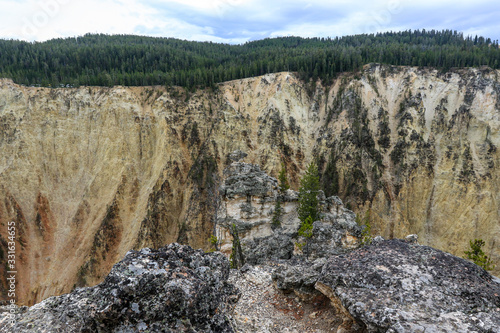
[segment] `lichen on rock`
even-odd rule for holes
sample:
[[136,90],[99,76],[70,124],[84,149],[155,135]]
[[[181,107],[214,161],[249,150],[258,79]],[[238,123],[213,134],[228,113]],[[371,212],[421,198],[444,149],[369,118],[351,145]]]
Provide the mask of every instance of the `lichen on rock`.
[[238,299],[238,291],[227,282],[229,275],[229,263],[221,253],[211,253],[207,254],[200,250],[194,250],[190,247],[174,243],[158,250],[146,248],[139,251],[130,251],[123,260],[116,264],[102,283],[94,287],[79,288],[68,294],[49,298],[31,307],[16,308],[15,325],[11,325],[7,307],[0,308],[0,332],[121,332],[232,332],[229,319],[230,304]]
[[445,252],[416,244],[412,237],[408,240],[385,240],[356,250],[345,255],[330,257],[323,267],[317,283],[317,289],[330,290],[332,301],[339,302],[358,323],[367,327],[368,332],[492,332],[499,332],[500,322],[500,285],[499,280],[474,264]]

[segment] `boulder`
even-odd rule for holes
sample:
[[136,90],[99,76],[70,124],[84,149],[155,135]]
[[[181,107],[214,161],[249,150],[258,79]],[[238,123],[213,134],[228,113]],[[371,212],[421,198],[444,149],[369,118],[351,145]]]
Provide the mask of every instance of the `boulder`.
[[367,332],[457,332],[500,332],[500,284],[497,279],[475,264],[442,251],[426,246],[417,245],[413,236],[407,240],[382,240],[344,255],[330,257],[324,266],[315,287],[329,297],[333,303],[340,305],[350,314],[357,325],[366,327]]
[[240,150],[235,150],[237,151],[234,151],[229,154],[228,155],[228,160],[232,162],[238,162],[248,156],[248,154]]
[[319,278],[324,264],[325,264],[326,260],[325,258],[316,259],[315,261],[309,262],[295,258],[287,262],[282,263],[273,271],[272,276],[273,281],[275,281],[277,288],[287,292],[293,292],[301,298],[306,299],[317,294],[315,289],[315,285]]
[[242,241],[243,252],[246,262],[253,265],[263,264],[269,261],[286,260],[292,258],[294,247],[294,241],[291,235],[282,232],[278,230],[270,236],[261,238],[256,238]]
[[278,183],[275,178],[271,177],[257,165],[239,162],[234,162],[224,170],[225,181],[224,182],[220,189],[220,193],[227,198],[258,196],[262,197],[273,194],[273,190],[277,189]]
[[322,220],[314,222],[313,227],[313,233],[311,238],[307,239],[304,238],[305,244],[302,248],[302,253],[306,255],[308,259],[313,260],[317,258],[325,258],[330,256],[344,253],[359,246],[359,240],[361,237],[361,227],[357,225],[355,221],[351,220],[349,224],[345,220],[342,224],[335,221],[329,223]]
[[31,307],[15,308],[14,326],[10,322],[8,307],[0,308],[0,332],[168,332],[233,332],[230,325],[228,307],[230,303],[237,300],[238,292],[227,280],[229,276],[229,262],[221,253],[207,253],[174,243],[158,250],[144,249],[140,251],[129,251],[123,260],[116,264],[102,283],[97,286],[77,289],[68,294],[49,298]]

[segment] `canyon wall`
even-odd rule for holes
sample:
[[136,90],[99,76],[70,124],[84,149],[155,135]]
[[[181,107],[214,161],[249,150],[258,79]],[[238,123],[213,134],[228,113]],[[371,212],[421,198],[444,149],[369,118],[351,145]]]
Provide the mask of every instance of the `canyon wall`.
[[401,238],[409,234],[418,234],[420,242],[462,256],[471,239],[481,238],[486,241],[485,251],[495,262],[499,262],[500,216],[499,159],[500,131],[500,86],[497,72],[487,68],[462,70],[443,73],[426,69],[372,66],[367,66],[359,79],[341,78],[327,94],[321,116],[326,119],[316,138],[315,155],[326,164],[325,184],[336,184],[341,197],[358,210],[369,211],[375,233],[391,238]]
[[[444,73],[429,69],[367,65],[360,73],[340,75],[330,87],[300,81],[291,73],[281,73],[223,83],[214,90],[189,92],[176,88],[154,87],[89,87],[54,89],[19,86],[6,79],[0,80],[0,196],[0,274],[6,275],[7,223],[15,220],[17,229],[18,300],[20,304],[32,304],[53,295],[69,292],[73,287],[97,284],[127,251],[147,246],[158,247],[174,241],[208,249],[220,200],[219,189],[223,171],[231,162],[231,153],[238,150],[248,154],[242,161],[259,165],[267,173],[276,177],[284,162],[293,189],[297,189],[302,171],[313,158],[319,165],[326,196],[338,194],[348,207],[361,214],[368,211],[374,232],[390,238],[418,234],[420,242],[461,256],[472,238],[483,238],[486,242],[486,253],[500,264],[499,150],[500,140],[500,93],[499,72],[485,68],[457,70]],[[5,299],[6,285],[1,285],[1,293]]]

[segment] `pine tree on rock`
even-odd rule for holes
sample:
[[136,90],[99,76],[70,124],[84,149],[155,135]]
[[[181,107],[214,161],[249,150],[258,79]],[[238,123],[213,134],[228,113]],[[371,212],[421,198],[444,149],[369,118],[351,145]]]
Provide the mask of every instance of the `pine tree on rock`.
[[271,225],[276,228],[281,226],[281,218],[283,214],[283,209],[281,205],[281,199],[277,198],[273,213]]
[[290,188],[287,177],[286,172],[285,166],[282,162],[281,167],[282,167],[278,177],[279,183],[280,193],[283,194]]
[[279,181],[279,194],[277,195],[276,202],[273,214],[272,221],[272,226],[277,227],[281,226],[281,218],[284,211],[281,204],[284,195],[289,188],[289,185],[284,164],[282,162],[282,168],[280,172],[278,177]]
[[465,258],[473,261],[477,265],[488,271],[492,270],[496,267],[492,263],[491,259],[486,255],[482,249],[485,243],[482,239],[475,239],[474,241],[470,240],[470,250],[463,253],[467,254]]
[[299,194],[298,215],[302,225],[308,217],[311,217],[312,221],[317,221],[319,218],[319,203],[317,198],[320,188],[319,177],[317,165],[312,161],[308,166],[305,175],[301,178],[300,183]]

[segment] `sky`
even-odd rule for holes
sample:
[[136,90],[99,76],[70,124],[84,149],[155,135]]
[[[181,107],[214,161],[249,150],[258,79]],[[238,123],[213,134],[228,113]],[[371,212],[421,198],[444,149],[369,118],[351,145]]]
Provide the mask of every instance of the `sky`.
[[500,0],[417,0],[314,0],[308,1],[288,0],[284,1],[264,0],[67,0],[0,0],[0,39],[17,39],[29,41],[43,41],[54,38],[80,36],[87,33],[128,34],[180,38],[180,39],[238,44],[269,37],[288,36],[317,37],[332,37],[366,33],[422,29],[452,29],[472,36],[479,35],[500,41]]

